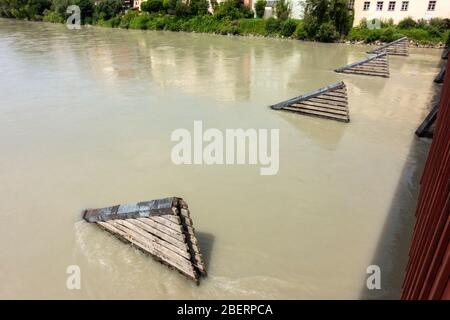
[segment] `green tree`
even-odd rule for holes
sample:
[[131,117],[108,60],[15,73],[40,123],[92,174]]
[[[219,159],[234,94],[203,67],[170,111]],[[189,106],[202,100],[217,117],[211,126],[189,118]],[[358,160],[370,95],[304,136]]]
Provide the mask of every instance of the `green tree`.
[[159,12],[164,10],[164,7],[163,0],[148,0],[144,2],[142,2],[141,6],[141,10],[143,11],[152,13],[153,12]]
[[285,20],[289,18],[291,11],[291,7],[290,3],[285,0],[277,0],[275,4],[275,11],[277,18],[281,20]]
[[122,13],[121,12],[123,8],[123,0],[103,0],[95,7],[93,15],[94,16],[94,20],[100,20],[98,19],[108,20],[114,17],[120,13]]
[[257,17],[259,18],[263,18],[265,12],[265,8],[267,3],[266,0],[257,0],[257,2],[255,4],[255,12]]

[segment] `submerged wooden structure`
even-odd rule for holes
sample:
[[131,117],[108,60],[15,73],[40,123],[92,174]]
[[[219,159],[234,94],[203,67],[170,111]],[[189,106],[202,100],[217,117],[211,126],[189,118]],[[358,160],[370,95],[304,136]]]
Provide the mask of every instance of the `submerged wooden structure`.
[[198,284],[201,276],[206,276],[206,271],[187,204],[183,199],[175,197],[161,199],[97,209],[89,209],[84,211],[83,218],[90,223],[94,223],[126,242],[149,254],[157,260],[177,270]]
[[381,53],[374,56],[368,58],[348,65],[337,69],[336,68],[335,72],[340,73],[352,74],[363,75],[384,77],[386,78],[390,76],[389,69],[389,62],[387,53]]
[[314,116],[329,119],[345,122],[349,122],[350,121],[346,88],[345,83],[341,81],[336,83],[301,96],[295,97],[280,103],[269,106],[275,110],[281,110],[288,111],[310,116]]
[[418,128],[415,133],[418,137],[434,138],[433,137],[434,133],[430,130],[434,124],[437,118],[437,116],[439,104],[436,104],[432,109]]
[[447,68],[447,61],[446,59],[440,71],[436,77],[435,76],[434,82],[440,84],[442,84],[444,81]]
[[392,42],[386,44],[368,52],[366,53],[373,54],[386,53],[390,55],[407,56],[409,55],[409,44],[407,36],[399,39]]

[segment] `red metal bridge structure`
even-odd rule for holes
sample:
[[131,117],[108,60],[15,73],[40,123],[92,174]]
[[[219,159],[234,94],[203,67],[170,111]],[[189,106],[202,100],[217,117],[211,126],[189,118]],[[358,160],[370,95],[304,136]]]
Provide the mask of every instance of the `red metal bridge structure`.
[[450,98],[450,62],[447,69],[441,95],[440,103],[438,111],[434,136],[421,181],[420,193],[416,210],[416,222],[409,251],[409,258],[401,298],[405,300],[450,300],[450,220],[449,216],[450,208]]

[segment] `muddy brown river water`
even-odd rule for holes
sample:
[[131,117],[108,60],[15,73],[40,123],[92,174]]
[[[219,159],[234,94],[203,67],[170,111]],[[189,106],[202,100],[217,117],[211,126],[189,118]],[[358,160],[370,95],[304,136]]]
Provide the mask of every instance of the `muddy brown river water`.
[[[313,43],[287,40],[219,36],[214,35],[90,28],[70,31],[62,25],[0,19],[0,298],[144,298],[227,298],[398,298],[413,222],[420,175],[430,142],[415,138],[414,131],[428,112],[437,89],[432,80],[439,70],[440,50],[412,49],[409,57],[390,57],[390,79],[336,74],[333,69],[366,57],[367,46]],[[182,196],[189,204],[210,275],[198,286],[81,219],[82,209],[160,198],[167,196]],[[172,163],[170,134],[177,128],[192,128],[195,120],[201,120],[207,128],[263,128],[280,130],[280,167],[277,175],[261,176],[255,165],[176,165]],[[269,105],[340,80],[347,84],[351,122],[347,124],[269,110]],[[378,265],[381,270],[381,290],[368,291],[366,287],[368,265]],[[79,265],[81,272],[81,290],[68,290],[66,269],[69,265]]]

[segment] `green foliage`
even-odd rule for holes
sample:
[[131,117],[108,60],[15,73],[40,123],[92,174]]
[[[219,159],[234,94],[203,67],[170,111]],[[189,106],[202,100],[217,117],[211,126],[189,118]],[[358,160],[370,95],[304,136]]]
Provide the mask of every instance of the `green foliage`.
[[121,16],[120,19],[119,27],[122,28],[128,29],[130,25],[132,20],[136,18],[138,15],[137,11],[129,10],[127,13]]
[[57,13],[57,12],[49,10],[46,10],[45,12],[44,10],[43,21],[47,22],[58,23],[63,23],[65,20],[65,18]]
[[344,36],[348,34],[352,26],[353,20],[353,15],[349,9],[348,11],[348,0],[306,0],[306,3],[304,17],[304,29],[308,37],[312,39],[328,39],[325,41],[331,41],[337,39],[339,35]]
[[299,25],[298,20],[292,19],[287,19],[282,23],[281,28],[280,34],[285,37],[289,37],[293,35],[296,30],[298,23]]
[[214,12],[214,16],[218,19],[222,19],[237,20],[243,18],[249,18],[253,17],[253,12],[245,6],[243,0],[226,0],[218,4]]
[[337,39],[339,35],[334,24],[330,21],[320,25],[319,29],[316,35],[316,39],[322,42],[331,42]]
[[241,34],[252,35],[266,35],[267,33],[265,27],[265,20],[260,18],[252,19],[254,18],[249,18],[245,19],[240,19],[239,22],[239,28],[241,32]]
[[206,0],[191,0],[189,3],[189,11],[190,15],[196,16],[200,16],[205,15],[208,13],[208,6],[209,8],[208,1]]
[[398,27],[401,29],[412,29],[417,27],[417,23],[415,22],[413,18],[409,17],[408,17],[406,18],[405,18],[398,23]]
[[275,3],[275,11],[277,18],[281,20],[285,20],[289,18],[291,11],[291,7],[290,3],[285,0],[277,0]]
[[265,9],[267,3],[266,0],[257,0],[255,4],[255,13],[257,17],[258,18],[262,18],[264,17]]
[[279,20],[273,17],[269,17],[269,18],[265,20],[265,30],[266,30],[268,34],[274,34],[278,32],[280,30],[281,26],[281,20]]
[[300,40],[306,40],[307,38],[307,34],[304,28],[303,21],[299,21],[299,23],[298,23],[295,31],[294,34],[295,37]]
[[147,13],[146,13],[132,17],[131,18],[130,22],[128,27],[131,29],[140,29],[144,30],[147,29],[147,26],[150,19],[151,19],[149,14]]
[[142,11],[151,13],[154,12],[160,12],[164,10],[164,5],[163,0],[147,0],[141,4],[141,9]]
[[108,20],[118,15],[122,12],[123,4],[123,0],[102,0],[95,8],[93,14],[94,21],[100,19],[104,20]]
[[34,20],[41,20],[44,14],[44,11],[51,9],[51,0],[0,0],[0,16],[19,19]]

